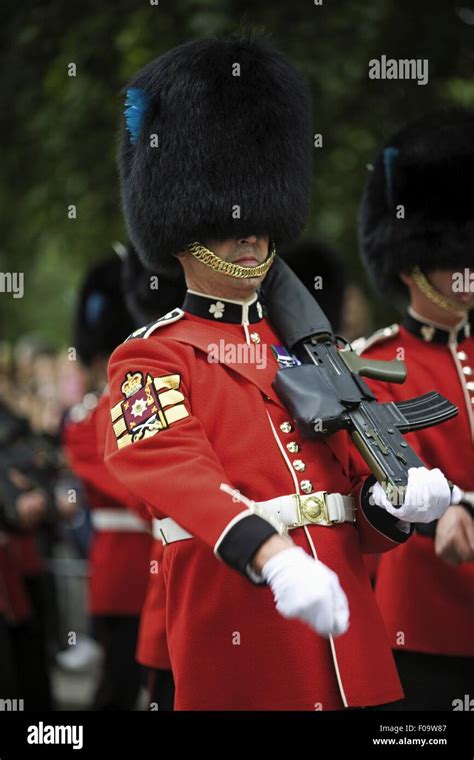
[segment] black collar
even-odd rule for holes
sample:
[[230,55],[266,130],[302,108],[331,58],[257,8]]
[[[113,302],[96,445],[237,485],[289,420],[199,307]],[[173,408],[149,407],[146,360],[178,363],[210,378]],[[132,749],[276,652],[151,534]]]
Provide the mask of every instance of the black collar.
[[250,301],[244,302],[230,300],[215,296],[200,293],[188,290],[186,294],[182,308],[186,311],[194,315],[217,322],[222,322],[238,324],[249,323],[251,324],[259,322],[263,317],[263,308],[258,299],[257,293]]
[[404,318],[403,325],[409,332],[418,337],[425,342],[431,343],[448,345],[450,343],[459,344],[471,335],[471,324],[467,315],[459,324],[451,328],[444,328],[438,324],[432,322],[423,318],[411,309],[409,309]]

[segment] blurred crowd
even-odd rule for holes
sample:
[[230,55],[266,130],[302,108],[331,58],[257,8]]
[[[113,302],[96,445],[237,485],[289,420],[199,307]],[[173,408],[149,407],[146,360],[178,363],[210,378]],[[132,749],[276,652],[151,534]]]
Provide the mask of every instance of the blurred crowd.
[[0,596],[2,646],[0,656],[3,673],[8,672],[6,698],[19,697],[32,709],[44,709],[52,706],[50,671],[56,656],[65,646],[68,622],[61,613],[54,562],[60,545],[69,545],[71,556],[87,557],[88,536],[86,509],[80,482],[67,466],[61,445],[61,430],[68,411],[87,395],[88,379],[79,363],[70,361],[66,352],[53,349],[37,335],[27,335],[12,345],[1,343],[0,350]]

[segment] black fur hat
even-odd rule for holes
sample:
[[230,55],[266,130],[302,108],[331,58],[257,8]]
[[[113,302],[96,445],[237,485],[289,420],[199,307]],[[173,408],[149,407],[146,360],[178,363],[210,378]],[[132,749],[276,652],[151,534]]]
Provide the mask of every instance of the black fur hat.
[[80,360],[89,367],[96,358],[109,356],[116,347],[136,328],[127,310],[121,287],[122,263],[120,257],[115,254],[92,267],[87,273],[80,289],[73,328],[74,344]]
[[[305,239],[289,248],[284,249],[280,255],[303,283],[317,301],[327,316],[333,328],[337,332],[341,322],[342,310],[345,287],[345,279],[343,265],[336,251],[321,241],[313,239]],[[319,281],[315,278],[321,278],[321,288]]]
[[192,41],[169,51],[140,70],[128,84],[120,154],[120,170],[123,206],[130,237],[143,263],[160,273],[180,278],[180,265],[172,256],[193,241],[220,240],[251,234],[270,236],[277,245],[295,240],[304,225],[308,213],[312,150],[308,94],[304,81],[282,55],[265,42],[248,37]]
[[137,327],[148,324],[176,307],[181,307],[186,293],[186,286],[183,272],[180,281],[169,281],[165,277],[145,268],[142,264],[133,246],[129,243],[123,260],[122,275],[122,285],[125,301],[129,312],[132,316]]
[[[402,293],[405,288],[398,276],[400,272],[409,273],[417,264],[425,273],[437,268],[474,267],[474,109],[457,108],[437,113],[406,126],[388,141],[378,156],[365,188],[359,214],[359,236],[360,252],[373,281],[381,293]],[[400,205],[404,207],[404,218],[396,218]]]

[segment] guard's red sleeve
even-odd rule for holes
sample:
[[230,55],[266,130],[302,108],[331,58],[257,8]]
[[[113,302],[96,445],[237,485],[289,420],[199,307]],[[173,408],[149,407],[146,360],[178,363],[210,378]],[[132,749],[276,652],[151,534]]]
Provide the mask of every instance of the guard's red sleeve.
[[[231,484],[198,418],[193,414],[191,377],[196,368],[194,348],[160,335],[146,339],[138,338],[127,341],[115,351],[109,363],[109,384],[112,412],[112,419],[106,442],[106,460],[111,470],[139,500],[145,501],[153,515],[160,518],[164,515],[172,518],[193,535],[211,547],[220,558],[239,571],[246,573],[250,559],[264,541],[277,531],[270,523],[247,509],[220,490],[221,483]],[[150,411],[141,412],[147,396],[144,390],[128,397],[122,386],[127,379],[140,377],[143,385],[148,382],[148,399],[156,391],[162,429],[146,425],[154,405],[151,401]],[[136,426],[137,420],[142,426],[143,434],[130,435],[130,425]]]

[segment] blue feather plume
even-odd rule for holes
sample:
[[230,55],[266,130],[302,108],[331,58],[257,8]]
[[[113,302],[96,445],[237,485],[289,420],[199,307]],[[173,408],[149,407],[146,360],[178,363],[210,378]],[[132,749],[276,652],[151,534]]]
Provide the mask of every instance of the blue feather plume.
[[132,144],[136,143],[146,112],[149,110],[151,101],[149,96],[142,88],[132,88],[127,90],[125,104],[124,114],[127,128],[130,134],[130,140]]
[[101,319],[105,311],[106,303],[106,296],[100,291],[92,291],[88,296],[85,305],[85,321],[87,326],[92,329],[95,328]]

